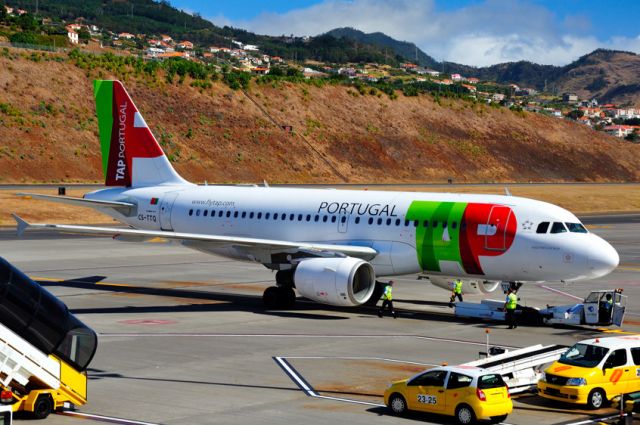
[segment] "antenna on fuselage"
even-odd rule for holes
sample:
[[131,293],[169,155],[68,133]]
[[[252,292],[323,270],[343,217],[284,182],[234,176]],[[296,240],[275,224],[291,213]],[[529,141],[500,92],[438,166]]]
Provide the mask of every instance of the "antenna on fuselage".
[[266,180],[263,180],[263,183],[264,187],[269,187],[269,185]]
[[509,189],[507,188],[509,187],[505,187],[504,189],[505,191],[505,195],[508,196],[512,196],[512,195]]

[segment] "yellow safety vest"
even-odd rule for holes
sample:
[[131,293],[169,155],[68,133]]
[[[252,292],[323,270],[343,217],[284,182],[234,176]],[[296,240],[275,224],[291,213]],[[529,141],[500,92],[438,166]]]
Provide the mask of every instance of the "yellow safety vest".
[[507,296],[506,309],[511,310],[515,310],[517,306],[517,301],[518,299],[516,294],[512,293],[511,293]]
[[382,297],[383,300],[392,300],[392,287],[389,285],[388,284],[385,288],[385,290]]
[[462,292],[462,290],[463,284],[461,280],[457,280],[455,281],[454,282],[454,293],[457,294],[461,294]]

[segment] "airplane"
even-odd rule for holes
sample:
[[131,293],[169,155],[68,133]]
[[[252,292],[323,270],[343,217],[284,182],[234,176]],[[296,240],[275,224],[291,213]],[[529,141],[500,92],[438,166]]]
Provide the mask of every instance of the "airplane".
[[490,293],[502,282],[522,283],[546,281],[571,281],[597,278],[612,272],[619,263],[618,253],[608,242],[588,231],[574,214],[558,206],[536,200],[512,196],[471,194],[397,192],[248,186],[197,185],[184,180],[174,169],[120,81],[96,80],[94,86],[104,176],[106,188],[86,193],[83,198],[24,193],[19,195],[94,208],[129,226],[122,228],[28,223],[15,214],[19,236],[29,227],[61,232],[110,235],[119,240],[144,241],[159,238],[178,242],[192,249],[240,260],[258,262],[275,272],[276,285],[264,290],[263,299],[267,308],[291,308],[296,300],[295,288],[299,294],[313,301],[334,306],[355,306],[377,300],[381,291],[376,277],[423,273],[437,286],[447,290],[452,278],[462,278],[465,293]]

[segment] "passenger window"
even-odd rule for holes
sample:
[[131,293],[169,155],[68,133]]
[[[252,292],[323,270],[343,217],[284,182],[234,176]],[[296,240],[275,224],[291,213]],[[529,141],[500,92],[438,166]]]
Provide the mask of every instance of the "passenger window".
[[448,224],[447,221],[445,221],[442,223],[442,227],[444,228],[447,228]]
[[396,219],[395,224],[397,226],[399,226],[401,222],[401,221],[400,219]]
[[640,347],[635,347],[631,348],[631,354],[635,365],[640,366]]
[[404,222],[405,227],[408,227],[409,225],[410,220],[409,222],[409,220],[405,219],[405,224]]
[[473,380],[473,378],[466,375],[461,374],[452,372],[450,375],[447,385],[447,389],[455,389],[462,388],[470,386],[470,385]]
[[497,232],[497,228],[495,225],[483,224],[479,224],[477,228],[477,234],[481,236],[492,236],[496,234]]
[[250,212],[249,217],[251,219],[255,218],[254,217],[254,212]]
[[613,368],[625,365],[627,362],[627,356],[626,349],[620,349],[612,352],[608,358],[605,363],[605,367],[609,368]]
[[282,221],[286,220],[286,214],[284,213],[281,214],[281,219]]
[[265,213],[265,218],[267,221],[270,217],[270,213],[266,212],[268,213]]
[[537,227],[536,233],[541,234],[546,234],[549,227],[550,222],[541,222]]
[[302,221],[303,217],[302,213],[301,215],[300,213],[298,216],[298,221]]
[[258,212],[260,213],[257,213],[257,219],[261,219],[262,217],[262,212]]
[[279,219],[278,218],[278,213],[274,213],[273,218],[275,220]]
[[241,217],[241,218],[245,219],[243,218],[246,218],[246,212],[243,211]]
[[306,220],[308,223],[311,219],[311,215],[308,214],[306,217]]
[[386,225],[390,225],[391,223],[391,219],[389,218],[387,218],[386,223]]
[[319,221],[319,217],[320,216],[316,215],[314,217],[314,222],[318,222]]
[[208,210],[204,210],[203,212],[203,216],[206,217],[208,216]]
[[383,220],[381,219],[383,218],[378,218],[377,220],[377,224],[380,225],[381,225]]
[[419,221],[418,220],[414,220],[413,222],[413,226],[417,228],[419,224]]
[[423,226],[424,228],[428,228],[429,226],[429,222],[430,221],[427,220],[423,221]]
[[448,372],[441,370],[437,371],[430,371],[423,374],[415,378],[408,383],[409,386],[437,386],[441,387],[444,386],[444,383],[447,373]]
[[451,227],[452,229],[456,229],[457,227],[457,221],[456,223],[455,221],[451,223]]
[[325,215],[324,217],[323,215],[323,220],[321,221],[326,222],[327,222],[328,218],[329,217]]
[[210,213],[211,217],[214,217],[216,213],[215,210],[211,210],[211,215]]
[[228,211],[227,210],[226,215],[227,218],[231,216],[231,211]]
[[433,228],[437,228],[438,226],[438,222],[436,221],[432,221],[432,226]]
[[193,209],[190,209],[188,215],[191,216],[193,215]]
[[356,217],[354,221],[355,221],[355,224],[359,224],[360,220],[360,217]]
[[294,221],[295,217],[295,214],[290,214],[289,219],[290,221]]
[[200,216],[200,211],[198,208],[196,211],[196,216]]
[[372,225],[374,220],[371,216],[368,220],[368,224],[371,225]]
[[337,221],[337,217],[336,216],[332,216],[331,218],[331,222],[334,223]]
[[218,217],[222,217],[223,215],[223,211],[221,210],[220,212],[219,210]]
[[348,217],[344,216],[342,217],[341,218],[341,223],[345,223],[347,219],[347,218]]
[[587,229],[580,223],[565,223],[569,230],[569,232],[578,233],[588,233]]
[[234,218],[237,218],[239,214],[238,210],[237,212],[236,210],[234,213]]
[[567,232],[567,230],[563,223],[561,222],[554,222],[552,225],[550,233],[555,234],[560,233]]

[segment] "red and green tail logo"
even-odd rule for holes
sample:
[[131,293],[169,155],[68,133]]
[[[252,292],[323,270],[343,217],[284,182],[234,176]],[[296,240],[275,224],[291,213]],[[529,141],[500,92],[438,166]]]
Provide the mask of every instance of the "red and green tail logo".
[[110,186],[131,186],[134,163],[134,158],[155,158],[164,155],[161,149],[135,105],[122,85],[119,81],[95,80],[94,85],[94,91],[98,120],[105,185]]

